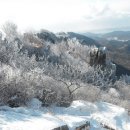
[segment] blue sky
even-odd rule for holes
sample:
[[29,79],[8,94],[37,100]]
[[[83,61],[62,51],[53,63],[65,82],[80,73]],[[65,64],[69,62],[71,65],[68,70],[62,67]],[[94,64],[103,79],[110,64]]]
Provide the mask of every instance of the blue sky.
[[11,21],[17,24],[20,30],[25,30],[33,28],[33,29],[37,30],[41,28],[47,29],[54,32],[65,31],[85,32],[90,31],[95,31],[109,29],[126,29],[130,27],[130,0],[0,0],[0,25],[1,25],[6,21]]

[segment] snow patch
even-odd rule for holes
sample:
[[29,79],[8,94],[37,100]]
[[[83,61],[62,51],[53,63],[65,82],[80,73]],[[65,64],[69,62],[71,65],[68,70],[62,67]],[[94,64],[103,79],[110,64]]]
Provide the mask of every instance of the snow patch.
[[88,121],[90,122],[91,126],[90,130],[105,130],[102,126],[102,125],[106,125],[112,128],[119,130],[130,130],[130,119],[125,109],[109,103],[103,102],[92,103],[83,101],[82,100],[74,101],[72,102],[71,106],[67,108],[61,107],[54,107],[56,106],[48,107],[41,107],[41,102],[37,99],[33,99],[30,101],[30,105],[26,108],[27,107],[12,108],[5,106],[1,106],[0,109],[0,130],[25,130],[29,129],[34,130],[51,130],[60,126],[64,125],[68,125],[69,129],[70,130],[75,130],[75,128],[84,124]]
[[37,99],[38,98],[33,98],[29,103],[28,101],[27,105],[29,108],[36,109],[40,109],[42,105],[42,102]]

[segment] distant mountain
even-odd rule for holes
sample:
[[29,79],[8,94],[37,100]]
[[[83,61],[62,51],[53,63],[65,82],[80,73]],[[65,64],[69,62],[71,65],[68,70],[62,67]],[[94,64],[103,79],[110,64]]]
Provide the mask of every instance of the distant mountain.
[[104,34],[100,37],[105,38],[108,40],[118,40],[123,41],[130,40],[130,31],[115,31],[108,33]]
[[117,77],[121,76],[122,75],[130,75],[130,70],[119,64],[115,63],[116,65],[116,70],[117,68],[116,73]]
[[55,44],[58,40],[57,36],[53,33],[47,30],[43,30],[43,28],[39,33],[35,34],[39,37],[38,38],[44,41],[46,41],[54,44],[54,42]]
[[98,47],[101,45],[96,41],[95,40],[84,35],[82,35],[77,33],[71,32],[69,32],[67,33],[69,38],[76,38],[82,43],[80,44],[89,45],[94,45]]
[[85,32],[87,33],[83,33],[81,34],[91,38],[101,37],[103,35],[101,33],[97,33]]
[[102,46],[105,46],[111,51],[117,50],[116,51],[121,53],[130,54],[130,31],[115,31],[113,32],[112,32],[104,34],[97,34],[89,33],[85,33],[83,34],[88,35],[92,38]]
[[97,42],[102,46],[106,46],[107,47],[110,59],[112,59],[112,60],[117,66],[117,75],[119,76],[123,74],[127,74],[130,75],[130,31],[116,31],[112,32],[103,34],[98,33],[100,34],[89,33],[85,33],[82,35],[88,36],[93,39]]
[[94,45],[98,47],[101,45],[93,39],[77,33],[71,32],[66,32],[68,33],[62,32],[60,32],[55,34],[46,30],[41,30],[40,32],[36,34],[38,37],[39,38],[43,41],[47,41],[54,44],[60,41],[70,39],[75,38],[79,40],[81,44],[86,45]]

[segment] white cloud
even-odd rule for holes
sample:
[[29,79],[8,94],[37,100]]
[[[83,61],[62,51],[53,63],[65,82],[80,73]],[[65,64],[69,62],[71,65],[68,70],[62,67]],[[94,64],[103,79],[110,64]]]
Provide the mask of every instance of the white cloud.
[[111,27],[112,28],[119,26],[127,26],[129,25],[130,13],[130,1],[128,0],[1,0],[0,3],[0,24],[1,24],[8,20],[13,21],[18,25],[21,30],[24,29],[32,27],[32,28],[37,29],[43,28],[48,29],[54,31],[83,31],[101,29]]

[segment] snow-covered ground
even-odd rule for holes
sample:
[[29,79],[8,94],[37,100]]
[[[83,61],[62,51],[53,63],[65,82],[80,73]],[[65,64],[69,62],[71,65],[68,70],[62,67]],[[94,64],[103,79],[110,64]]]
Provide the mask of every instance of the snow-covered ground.
[[117,130],[130,130],[130,119],[125,110],[126,109],[111,104],[103,102],[98,102],[94,104],[89,102],[81,101],[74,101],[71,105],[71,106],[67,108],[59,107],[53,107],[55,106],[49,107],[41,107],[41,104],[35,98],[28,106],[28,107],[11,108],[6,106],[1,106],[0,109],[0,130],[47,130],[51,130],[56,127],[64,125],[68,125],[68,126],[70,130],[74,130],[76,127],[86,123],[86,121],[90,121],[91,126],[91,130],[104,130],[100,124],[102,124],[101,123]]

